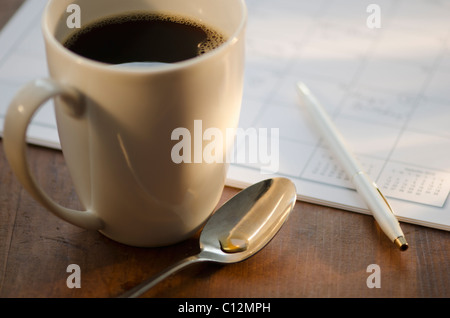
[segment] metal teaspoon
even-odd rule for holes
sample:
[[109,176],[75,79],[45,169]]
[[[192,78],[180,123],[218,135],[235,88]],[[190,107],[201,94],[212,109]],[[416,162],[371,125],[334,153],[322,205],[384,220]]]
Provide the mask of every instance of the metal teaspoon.
[[212,215],[204,227],[200,236],[200,252],[196,255],[187,257],[164,270],[155,276],[143,282],[120,296],[120,298],[133,298],[139,296],[169,276],[189,265],[200,262],[234,263],[242,261],[257,253],[275,236],[288,217],[296,202],[296,190],[294,184],[287,178],[273,178],[255,184],[243,190],[228,201]]

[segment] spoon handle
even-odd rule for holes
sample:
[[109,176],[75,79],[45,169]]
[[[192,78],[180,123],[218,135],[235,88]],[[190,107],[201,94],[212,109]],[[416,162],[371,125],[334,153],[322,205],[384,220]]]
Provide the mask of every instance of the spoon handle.
[[141,295],[157,284],[171,275],[192,264],[196,263],[200,261],[204,261],[206,259],[201,258],[197,255],[193,255],[181,260],[169,267],[152,277],[144,281],[135,287],[126,292],[117,298],[133,298],[137,297]]

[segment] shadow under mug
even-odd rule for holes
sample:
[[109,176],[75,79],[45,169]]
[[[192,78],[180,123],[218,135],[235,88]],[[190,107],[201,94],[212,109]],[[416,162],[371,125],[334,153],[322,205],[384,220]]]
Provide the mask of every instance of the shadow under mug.
[[[213,127],[225,134],[231,128],[237,128],[242,97],[244,64],[244,38],[247,15],[244,0],[78,0],[50,0],[45,10],[42,22],[50,78],[33,80],[21,89],[10,104],[5,120],[3,137],[6,156],[16,176],[36,200],[59,217],[79,227],[98,230],[115,241],[134,246],[164,246],[184,240],[198,231],[213,211],[223,191],[228,165],[226,160],[212,162],[175,163],[170,156],[175,142],[171,137],[173,130],[182,127],[194,134],[195,122],[201,121],[203,129]],[[116,67],[84,58],[66,49],[61,43],[72,31],[67,26],[68,6],[72,4],[79,4],[83,24],[105,17],[138,10],[172,13],[198,20],[226,35],[227,41],[219,47],[203,55],[177,63],[140,68]],[[36,182],[28,166],[26,154],[26,131],[32,117],[42,104],[53,97],[61,147],[75,188],[85,211],[76,211],[63,207],[50,198]],[[233,146],[233,142],[223,143],[224,157]]]

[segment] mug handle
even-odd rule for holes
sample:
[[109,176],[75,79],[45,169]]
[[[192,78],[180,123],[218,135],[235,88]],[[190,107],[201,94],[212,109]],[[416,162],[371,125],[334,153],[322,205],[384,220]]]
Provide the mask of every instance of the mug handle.
[[50,79],[36,79],[23,87],[17,94],[9,106],[4,123],[3,140],[6,157],[12,169],[27,191],[39,202],[45,207],[62,219],[74,225],[87,229],[101,230],[104,226],[103,221],[91,211],[79,211],[66,208],[60,205],[51,199],[36,182],[30,170],[27,162],[26,147],[26,134],[28,126],[35,112],[50,98],[58,96],[65,101],[65,111],[70,115],[76,118],[82,116],[84,112],[83,96],[76,90]]

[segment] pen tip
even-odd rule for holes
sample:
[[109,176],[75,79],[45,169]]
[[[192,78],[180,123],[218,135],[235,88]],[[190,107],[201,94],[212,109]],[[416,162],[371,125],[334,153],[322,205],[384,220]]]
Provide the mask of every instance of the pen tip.
[[400,236],[393,241],[400,250],[401,251],[406,251],[408,248],[409,247],[407,242],[405,238],[402,236]]

